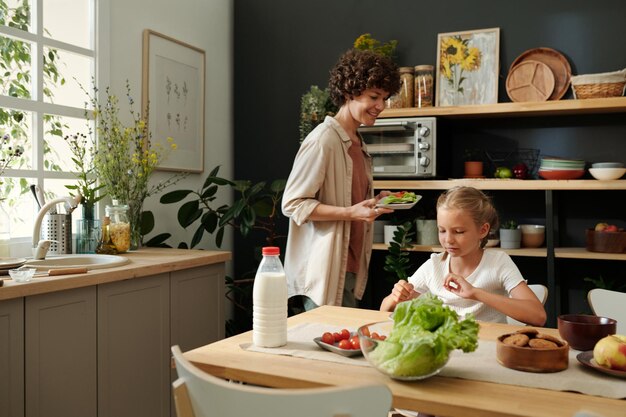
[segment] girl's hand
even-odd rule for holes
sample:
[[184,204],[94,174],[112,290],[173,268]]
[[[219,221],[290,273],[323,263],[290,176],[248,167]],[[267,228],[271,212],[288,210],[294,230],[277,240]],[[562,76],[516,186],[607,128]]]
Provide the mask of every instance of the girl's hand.
[[474,288],[467,280],[461,276],[456,274],[450,273],[446,278],[444,282],[444,288],[449,291],[463,298],[473,298]]
[[414,286],[410,283],[404,280],[399,280],[394,286],[391,293],[391,298],[395,304],[415,298],[419,295],[414,289]]

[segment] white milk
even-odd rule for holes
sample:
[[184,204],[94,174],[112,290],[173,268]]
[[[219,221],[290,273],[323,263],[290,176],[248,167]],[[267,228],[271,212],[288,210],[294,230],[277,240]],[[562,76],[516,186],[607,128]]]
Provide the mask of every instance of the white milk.
[[262,347],[276,347],[285,345],[287,341],[287,314],[288,310],[287,301],[287,280],[278,255],[272,256],[265,255],[256,274],[253,290],[253,330],[252,337],[254,345]]

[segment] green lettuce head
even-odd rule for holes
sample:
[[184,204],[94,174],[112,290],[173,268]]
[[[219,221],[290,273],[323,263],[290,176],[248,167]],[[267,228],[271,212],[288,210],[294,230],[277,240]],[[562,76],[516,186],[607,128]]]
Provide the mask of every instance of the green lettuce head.
[[478,334],[479,326],[471,315],[460,321],[457,313],[443,304],[442,300],[431,294],[424,294],[418,298],[398,304],[393,316],[394,324],[389,336],[383,343],[379,343],[373,351],[369,353],[369,360],[383,371],[395,377],[401,377],[428,376],[440,369],[447,363],[450,352],[455,349],[460,349],[464,352],[470,352],[475,350],[478,344]]

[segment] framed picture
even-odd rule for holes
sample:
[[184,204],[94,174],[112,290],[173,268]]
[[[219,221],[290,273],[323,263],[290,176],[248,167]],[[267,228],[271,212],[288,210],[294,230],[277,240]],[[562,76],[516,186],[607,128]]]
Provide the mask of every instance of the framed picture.
[[499,44],[499,28],[486,29],[438,34],[436,83],[437,87],[436,106],[450,106],[480,104],[492,104],[498,102]]
[[146,29],[143,33],[143,61],[142,108],[149,113],[149,129],[153,143],[161,143],[165,147],[170,146],[167,138],[172,138],[177,147],[167,155],[157,168],[161,170],[193,172],[202,172],[204,164],[205,64],[205,51],[162,34]]

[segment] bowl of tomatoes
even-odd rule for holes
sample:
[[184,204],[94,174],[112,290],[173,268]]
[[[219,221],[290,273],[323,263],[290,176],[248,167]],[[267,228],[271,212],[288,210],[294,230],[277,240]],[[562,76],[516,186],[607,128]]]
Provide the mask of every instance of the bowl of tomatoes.
[[346,357],[359,356],[363,354],[360,348],[360,341],[356,332],[351,332],[347,329],[344,328],[336,332],[325,332],[319,337],[314,338],[314,342],[321,348]]

